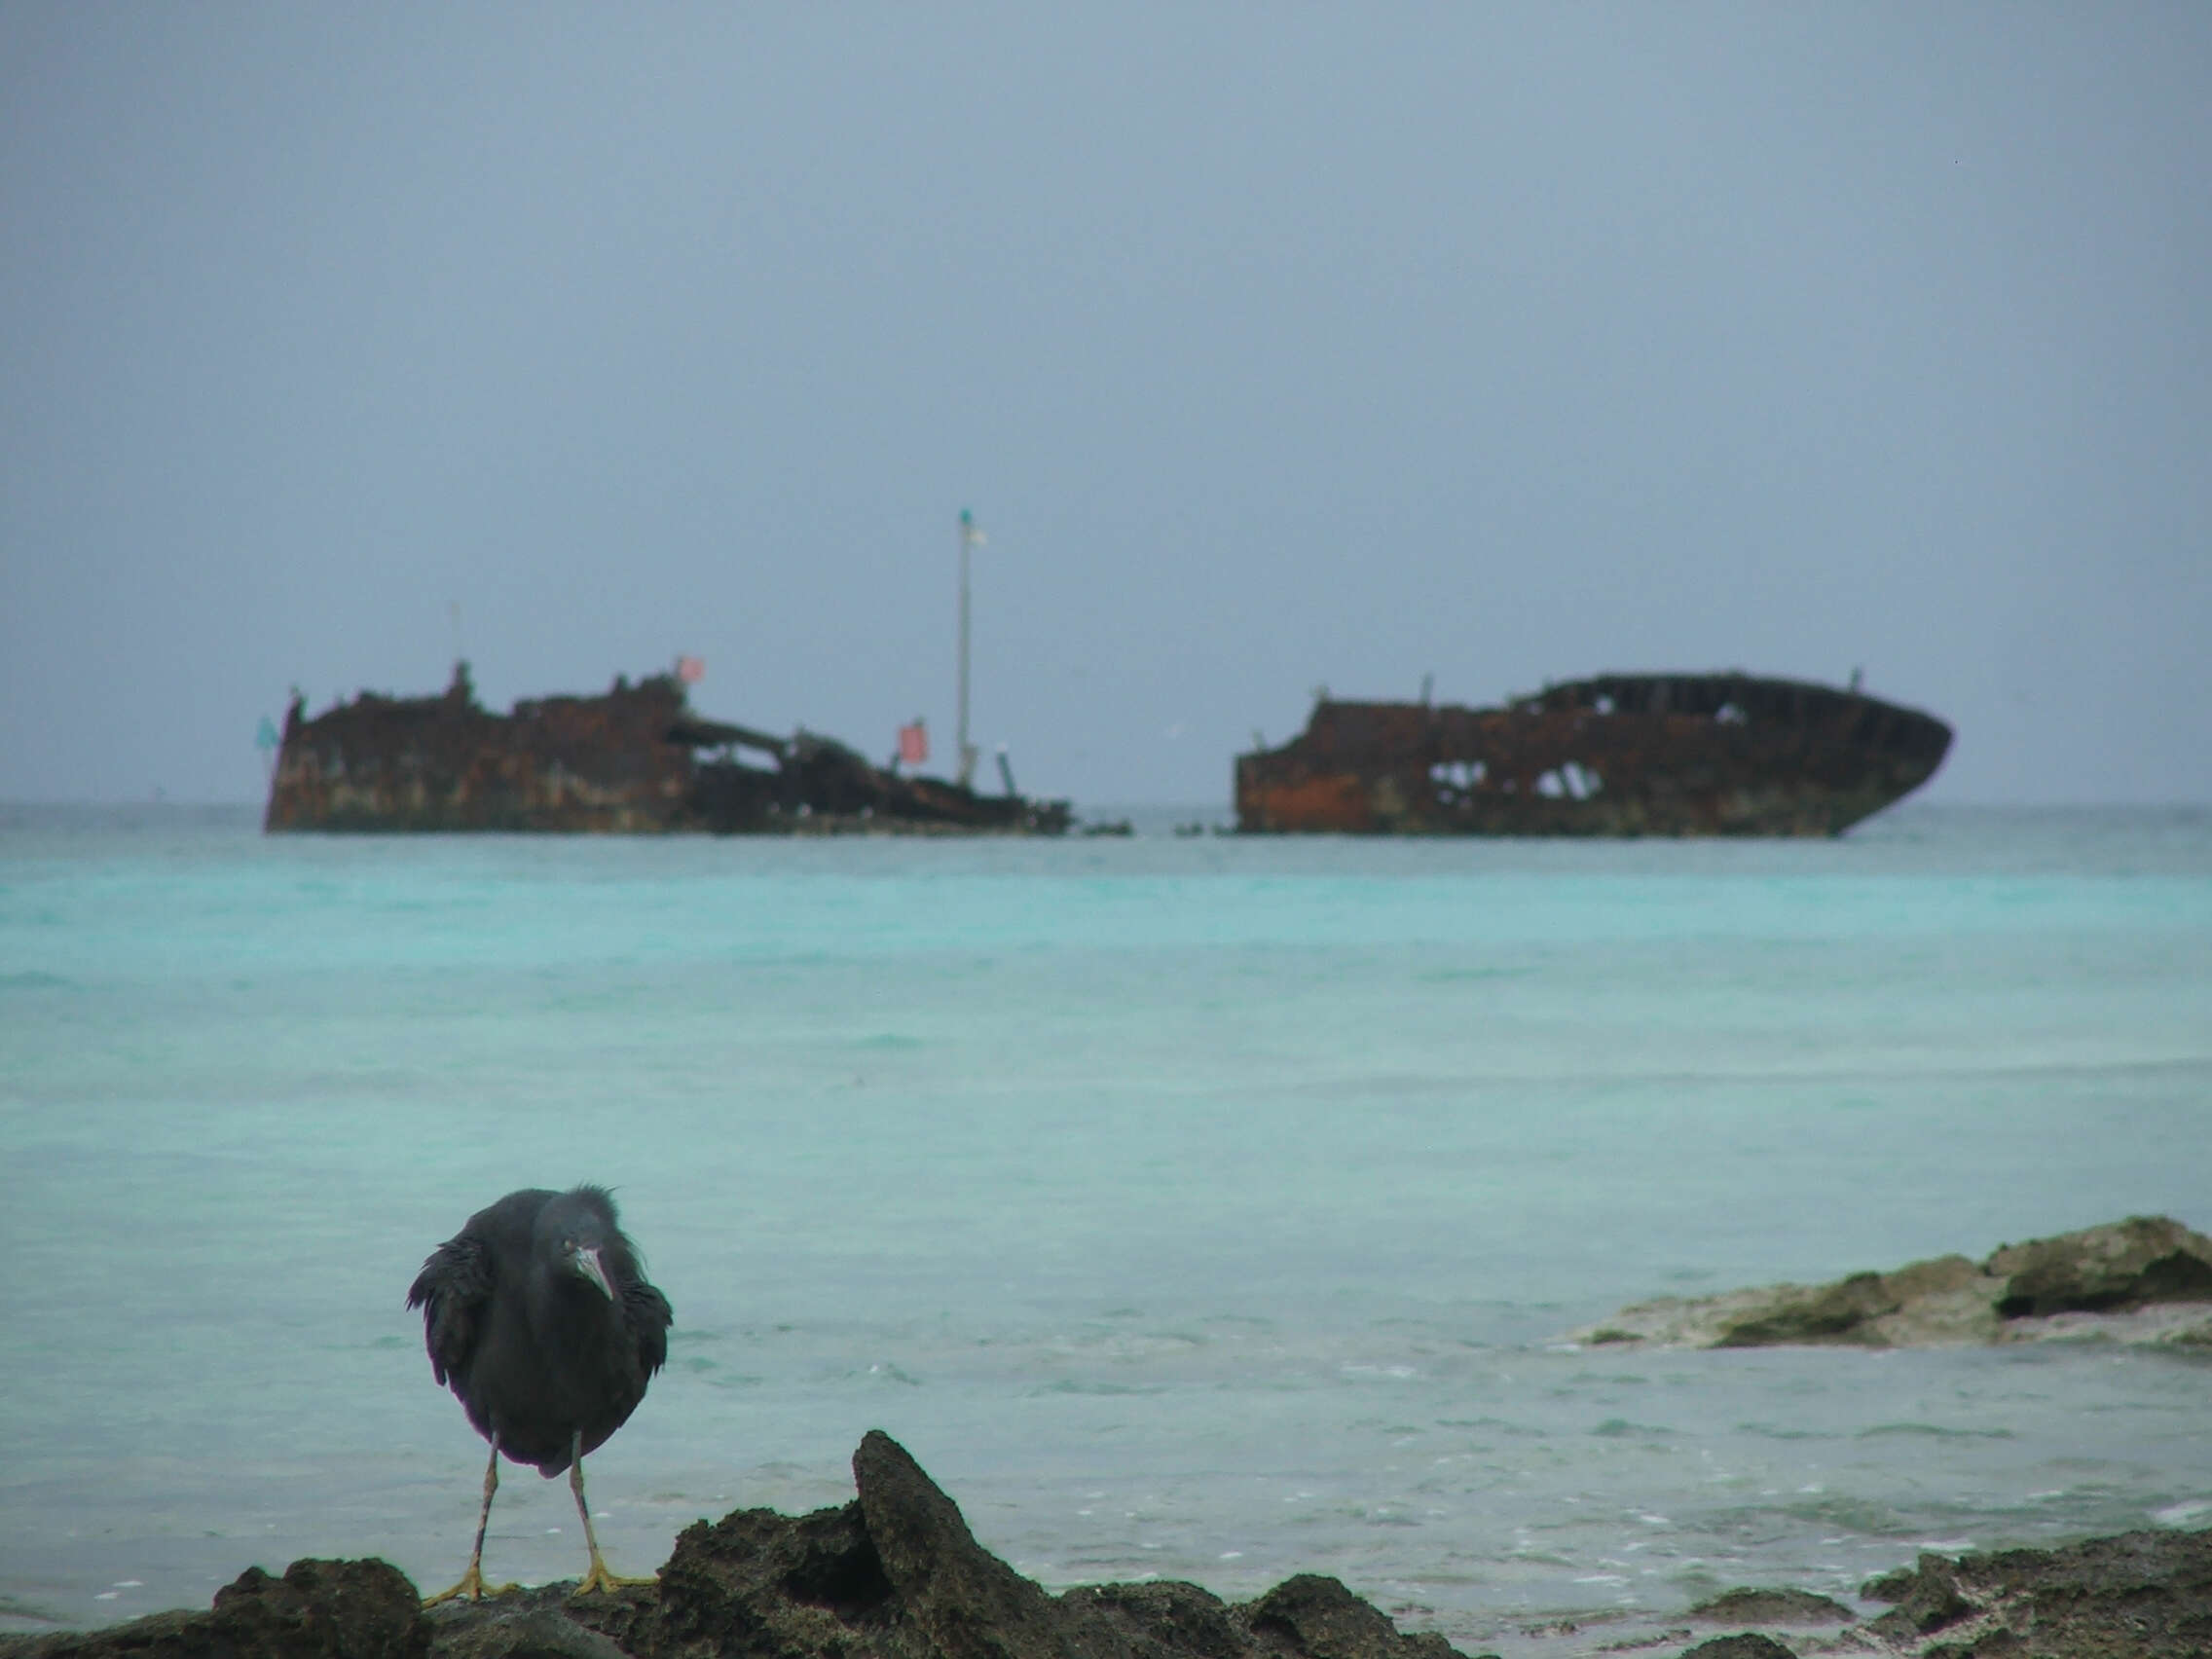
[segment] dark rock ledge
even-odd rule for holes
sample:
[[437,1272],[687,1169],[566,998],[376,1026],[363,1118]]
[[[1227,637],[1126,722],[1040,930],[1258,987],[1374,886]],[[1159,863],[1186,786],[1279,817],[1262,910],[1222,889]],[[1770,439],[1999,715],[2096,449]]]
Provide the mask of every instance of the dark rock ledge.
[[1954,1559],[1923,1553],[1915,1567],[1872,1580],[1861,1592],[1869,1600],[1893,1604],[1890,1610],[1845,1637],[1866,1643],[1857,1651],[1939,1659],[2199,1659],[2212,1654],[2212,1532],[2141,1531],[2095,1539],[2051,1551],[2028,1549],[1969,1554]]
[[2139,1217],[2045,1239],[2003,1245],[1978,1264],[1959,1254],[1923,1261],[1887,1272],[1863,1272],[1822,1285],[1778,1284],[1696,1299],[1665,1298],[1626,1307],[1601,1325],[1570,1333],[1577,1343],[1710,1348],[1787,1345],[1821,1345],[1875,1347],[1927,1346],[2087,1339],[2212,1351],[2212,1239],[2165,1217]]
[[654,1585],[579,1598],[567,1583],[424,1610],[415,1585],[384,1561],[297,1561],[278,1578],[253,1567],[217,1594],[210,1612],[166,1612],[108,1629],[0,1639],[0,1659],[1459,1659],[1440,1635],[1407,1635],[1334,1578],[1300,1574],[1248,1604],[1231,1605],[1193,1584],[1165,1582],[1080,1587],[1055,1598],[977,1544],[956,1505],[889,1436],[871,1430],[854,1456],[857,1500],[798,1517],[747,1509],[685,1529]]
[[[958,1508],[893,1439],[871,1430],[854,1456],[857,1500],[797,1518],[749,1509],[685,1529],[656,1584],[582,1598],[565,1583],[424,1610],[408,1577],[383,1561],[296,1561],[277,1578],[254,1567],[217,1594],[209,1612],[171,1611],[94,1631],[0,1638],[0,1659],[1465,1659],[1438,1634],[1407,1634],[1334,1578],[1299,1574],[1250,1603],[1229,1604],[1192,1583],[1085,1585],[1053,1597],[975,1543]],[[2054,1550],[1936,1557],[1868,1583],[1861,1593],[1893,1608],[1862,1625],[1840,1604],[1792,1590],[1736,1590],[1689,1612],[1694,1624],[1752,1626],[1683,1648],[1687,1629],[1609,1641],[1568,1623],[1526,1634],[1561,1659],[1590,1654],[1680,1654],[1698,1659],[1796,1659],[1821,1653],[1936,1659],[2199,1659],[2212,1653],[2212,1532],[2138,1532]]]

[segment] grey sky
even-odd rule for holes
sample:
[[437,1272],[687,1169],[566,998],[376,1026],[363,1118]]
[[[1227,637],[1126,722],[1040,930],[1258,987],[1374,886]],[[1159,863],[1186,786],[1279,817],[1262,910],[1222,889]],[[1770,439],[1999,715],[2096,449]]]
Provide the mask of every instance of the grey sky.
[[704,656],[703,711],[779,729],[805,722],[880,755],[915,713],[951,748],[956,513],[971,506],[991,537],[977,565],[976,736],[1009,744],[1022,786],[1089,803],[1226,800],[1233,753],[1302,726],[1311,690],[1481,701],[1598,669],[1737,666],[1867,686],[1951,719],[1961,735],[1930,796],[1959,800],[2212,799],[2212,8],[2189,5],[749,7],[0,4],[0,798],[258,798],[254,728],[299,683],[315,709],[356,689],[438,690],[460,640],[491,706]]

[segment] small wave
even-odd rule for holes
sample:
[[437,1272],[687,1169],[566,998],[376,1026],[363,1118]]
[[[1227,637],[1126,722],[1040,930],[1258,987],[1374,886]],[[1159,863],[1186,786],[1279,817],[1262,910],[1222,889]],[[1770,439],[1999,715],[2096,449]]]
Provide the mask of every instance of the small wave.
[[1984,1428],[1962,1428],[1911,1421],[1872,1425],[1860,1431],[1856,1437],[1861,1440],[1895,1435],[1924,1436],[1944,1439],[1991,1439],[2008,1440],[2017,1438],[2012,1430],[2004,1427]]
[[1515,1562],[1565,1568],[1576,1565],[1572,1559],[1563,1554],[1530,1545],[1517,1545],[1506,1553],[1507,1557]]
[[0,991],[57,989],[74,988],[74,982],[59,976],[34,970],[0,974]]
[[2185,1527],[2212,1515],[2212,1499],[2199,1499],[2177,1503],[2151,1512],[2151,1519],[2163,1526]]
[[1515,1422],[1495,1416],[1474,1419],[1437,1419],[1437,1426],[1445,1428],[1471,1429],[1487,1429],[1521,1438],[1546,1438],[1549,1431],[1540,1426]]
[[1165,1392],[1164,1385],[1140,1385],[1099,1381],[1058,1380],[1032,1390],[1032,1397],[1048,1395],[1108,1396],[1151,1395]]

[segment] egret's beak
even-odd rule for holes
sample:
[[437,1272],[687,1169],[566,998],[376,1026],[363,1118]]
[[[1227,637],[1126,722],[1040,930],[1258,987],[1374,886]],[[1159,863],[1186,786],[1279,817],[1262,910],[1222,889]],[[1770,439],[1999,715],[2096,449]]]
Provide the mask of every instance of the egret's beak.
[[571,1252],[571,1265],[573,1272],[596,1286],[609,1301],[613,1301],[613,1292],[601,1263],[599,1247],[580,1247]]

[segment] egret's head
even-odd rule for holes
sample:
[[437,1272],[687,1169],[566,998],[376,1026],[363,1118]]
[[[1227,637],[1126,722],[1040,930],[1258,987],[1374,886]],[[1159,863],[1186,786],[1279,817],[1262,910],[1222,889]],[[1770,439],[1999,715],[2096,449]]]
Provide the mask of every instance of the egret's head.
[[581,1186],[559,1196],[540,1212],[535,1231],[535,1243],[540,1255],[559,1270],[586,1280],[611,1302],[615,1296],[606,1257],[620,1237],[612,1198],[602,1188]]

